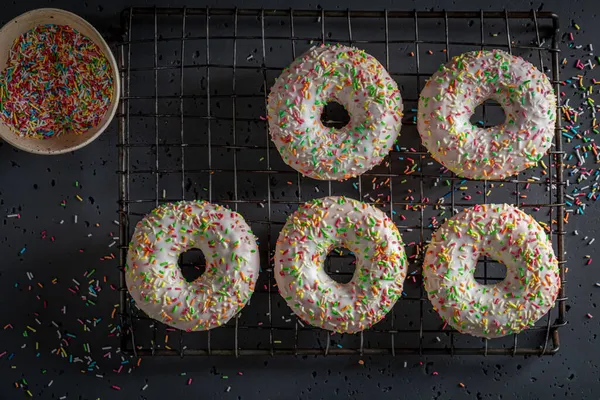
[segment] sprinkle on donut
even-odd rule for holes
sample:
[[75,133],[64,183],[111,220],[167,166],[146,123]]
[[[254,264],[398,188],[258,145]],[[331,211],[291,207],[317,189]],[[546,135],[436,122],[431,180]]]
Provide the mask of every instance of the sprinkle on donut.
[[[361,49],[339,45],[314,47],[298,58],[279,76],[269,94],[267,108],[269,129],[272,139],[285,162],[305,176],[323,180],[343,180],[360,175],[381,162],[391,149],[400,131],[403,106],[401,97],[396,83],[376,59]],[[337,102],[345,107],[350,116],[350,122],[341,129],[328,128],[321,122],[321,115],[326,104],[333,101]]]
[[[289,217],[278,238],[275,255],[275,277],[281,294],[296,314],[307,323],[329,330],[341,333],[355,333],[370,327],[386,316],[401,295],[407,269],[407,260],[401,236],[393,222],[379,209],[353,199],[332,196],[314,200],[304,204]],[[356,256],[356,269],[350,282],[342,284],[335,281],[325,272],[324,265],[328,253],[336,247],[345,247]]]
[[[434,308],[449,325],[461,332],[485,338],[495,338],[519,332],[533,325],[554,306],[560,287],[559,267],[550,240],[540,225],[529,215],[507,204],[489,204],[469,208],[449,219],[435,232],[427,248],[423,268],[425,288]],[[484,285],[475,280],[474,275],[478,259],[483,256],[487,256],[504,264],[507,271],[505,279],[494,284]]]
[[[472,179],[503,179],[535,165],[551,146],[555,131],[556,109],[556,97],[548,78],[527,61],[499,50],[469,52],[453,58],[447,65],[443,65],[427,82],[419,97],[417,125],[423,143],[435,159],[459,176]],[[503,124],[487,128],[475,126],[469,120],[477,106],[489,99],[494,99],[503,107],[506,117]]]
[[[239,214],[221,206],[202,201],[184,201],[177,203],[163,204],[144,217],[137,225],[129,248],[125,270],[127,288],[138,307],[151,317],[173,327],[188,331],[212,329],[226,323],[243,308],[252,295],[259,270],[259,256],[256,240],[249,226]],[[206,271],[193,282],[186,282],[177,263],[179,255],[193,248],[201,249],[206,259]]]

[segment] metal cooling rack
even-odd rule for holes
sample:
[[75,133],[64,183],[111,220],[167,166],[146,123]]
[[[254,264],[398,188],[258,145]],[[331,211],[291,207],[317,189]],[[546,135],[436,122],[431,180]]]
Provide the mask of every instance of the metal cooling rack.
[[[128,242],[137,221],[161,202],[200,199],[223,204],[240,212],[251,225],[260,242],[262,268],[256,292],[241,314],[224,326],[209,332],[184,333],[169,328],[140,312],[127,293],[121,266],[120,309],[122,351],[139,355],[219,355],[418,354],[543,355],[559,351],[559,327],[565,325],[564,195],[560,112],[557,108],[556,143],[545,160],[545,167],[531,169],[508,181],[471,181],[458,178],[433,161],[421,145],[415,123],[418,94],[426,79],[451,56],[475,49],[500,48],[530,60],[550,76],[559,96],[558,17],[550,12],[435,12],[290,10],[130,8],[123,12],[124,38],[118,47],[122,92],[119,118],[120,196],[120,263],[125,264]],[[525,209],[548,228],[559,260],[563,285],[555,308],[532,329],[502,339],[486,340],[460,334],[444,325],[425,295],[420,274],[424,246],[440,220],[455,213],[459,208],[487,202],[509,202]],[[312,45],[325,42],[355,45],[378,57],[400,86],[406,110],[400,140],[383,164],[358,178],[343,182],[323,182],[305,178],[284,164],[270,140],[264,115],[268,90],[282,69]],[[410,264],[403,297],[383,321],[356,336],[334,334],[302,324],[279,296],[273,276],[271,260],[276,238],[287,216],[304,201],[331,194],[352,196],[382,208],[395,221],[407,245]],[[328,257],[326,267],[333,278],[347,282],[352,274],[352,256],[336,253]],[[491,260],[482,259],[475,277],[485,283],[503,279],[503,267]],[[181,260],[183,273],[197,276],[202,270],[201,256],[187,252]],[[479,116],[484,123],[501,108],[485,103]]]

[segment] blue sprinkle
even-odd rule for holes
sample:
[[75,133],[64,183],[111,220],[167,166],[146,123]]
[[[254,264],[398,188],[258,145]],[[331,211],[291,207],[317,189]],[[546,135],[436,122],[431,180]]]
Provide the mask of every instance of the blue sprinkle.
[[23,247],[20,251],[20,253],[18,254],[22,254],[26,251],[26,247]]

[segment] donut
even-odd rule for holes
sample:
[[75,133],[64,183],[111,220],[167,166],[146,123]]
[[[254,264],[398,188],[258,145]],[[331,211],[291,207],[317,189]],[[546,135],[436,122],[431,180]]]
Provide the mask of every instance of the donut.
[[[333,196],[314,200],[304,204],[288,218],[278,238],[275,255],[274,273],[280,293],[298,317],[309,324],[339,333],[355,333],[370,327],[386,316],[401,295],[407,271],[407,260],[401,236],[393,222],[380,210],[367,204],[349,198]],[[344,247],[354,254],[356,261],[356,269],[350,282],[343,284],[336,282],[325,272],[324,263],[329,252],[336,247]]]
[[[376,59],[362,50],[341,45],[324,45],[312,48],[294,61],[277,79],[269,94],[267,108],[270,135],[285,163],[306,176],[322,180],[343,180],[357,176],[379,164],[391,149],[400,131],[403,106],[401,96],[396,83]],[[326,127],[321,120],[321,115],[328,102],[337,102],[344,106],[350,116],[350,122],[341,129]]]
[[[224,324],[237,314],[249,300],[253,292],[259,271],[259,255],[256,240],[250,228],[241,216],[225,207],[202,201],[183,201],[161,205],[138,222],[129,246],[125,274],[127,288],[136,305],[150,317],[172,327],[187,331],[209,330]],[[193,248],[201,250],[206,260],[206,271],[193,282],[186,282],[177,263],[179,255]]]
[[[553,307],[561,285],[557,260],[550,241],[541,226],[529,215],[507,204],[489,204],[468,208],[449,219],[435,232],[427,248],[423,266],[424,285],[433,306],[445,322],[457,330],[471,335],[491,339],[519,332],[531,326]],[[506,278],[498,283],[485,285],[476,281],[474,275],[478,259],[483,256],[487,256],[506,265]]]
[[[448,64],[444,65],[428,80],[419,97],[417,126],[424,145],[436,160],[460,177],[485,180],[502,179],[516,174],[525,169],[536,165],[551,146],[554,135],[557,100],[548,78],[529,62],[500,50],[468,52],[453,58]],[[487,128],[474,126],[469,120],[477,106],[489,99],[496,100],[503,108],[506,118],[502,124]]]

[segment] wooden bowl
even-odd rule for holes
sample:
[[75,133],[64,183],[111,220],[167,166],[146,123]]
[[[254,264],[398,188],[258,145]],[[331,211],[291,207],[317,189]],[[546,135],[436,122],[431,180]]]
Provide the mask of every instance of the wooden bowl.
[[65,132],[57,137],[46,139],[42,139],[20,136],[0,120],[0,137],[12,145],[27,152],[46,155],[56,155],[76,150],[85,146],[97,138],[107,127],[115,115],[119,101],[120,91],[120,83],[117,64],[109,46],[94,27],[82,18],[70,12],[58,9],[48,8],[42,8],[25,13],[13,19],[0,29],[0,71],[6,68],[11,48],[15,40],[21,35],[39,25],[49,24],[62,25],[68,25],[87,37],[98,46],[107,59],[112,70],[113,82],[113,90],[111,102],[104,116],[96,126],[79,135],[74,133]]

